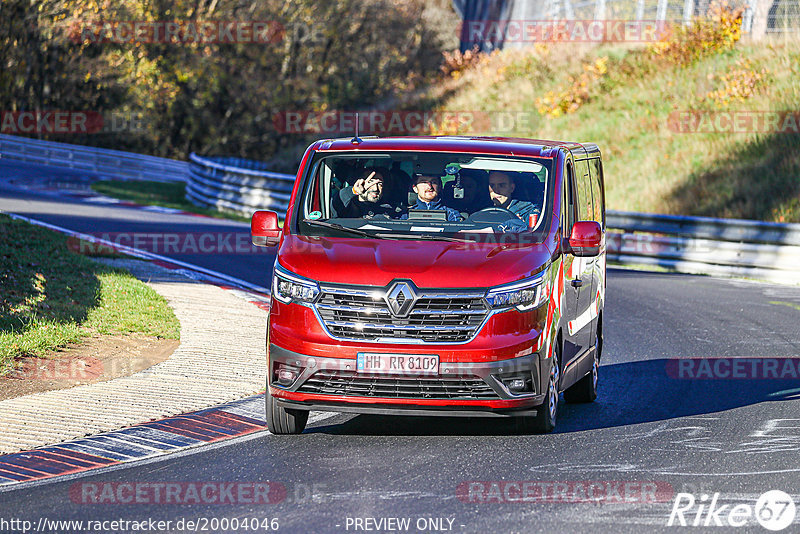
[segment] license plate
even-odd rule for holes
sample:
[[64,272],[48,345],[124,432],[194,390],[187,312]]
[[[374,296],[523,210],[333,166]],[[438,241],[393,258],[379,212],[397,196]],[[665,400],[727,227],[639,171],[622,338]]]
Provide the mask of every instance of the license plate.
[[431,355],[383,354],[369,353],[357,353],[357,373],[382,374],[438,375],[439,363],[439,355]]

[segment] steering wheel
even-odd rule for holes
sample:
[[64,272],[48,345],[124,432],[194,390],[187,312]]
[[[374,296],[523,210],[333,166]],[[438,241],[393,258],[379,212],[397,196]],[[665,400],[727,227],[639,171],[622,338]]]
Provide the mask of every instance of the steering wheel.
[[511,219],[514,220],[518,219],[517,215],[508,209],[500,207],[489,207],[481,210],[470,215],[467,220],[468,222],[479,223],[488,223],[492,224],[505,222]]

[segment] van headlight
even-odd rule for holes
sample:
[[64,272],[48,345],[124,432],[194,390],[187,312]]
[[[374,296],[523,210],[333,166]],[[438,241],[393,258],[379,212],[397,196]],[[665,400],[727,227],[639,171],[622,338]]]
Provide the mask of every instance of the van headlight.
[[547,302],[549,295],[549,284],[546,283],[545,276],[546,271],[534,277],[510,284],[495,287],[488,290],[485,297],[491,308],[497,310],[515,308],[519,311],[527,311],[538,307]]
[[286,304],[293,302],[306,305],[312,303],[316,299],[320,292],[318,284],[316,282],[298,276],[280,267],[276,263],[273,275],[272,296],[280,302]]

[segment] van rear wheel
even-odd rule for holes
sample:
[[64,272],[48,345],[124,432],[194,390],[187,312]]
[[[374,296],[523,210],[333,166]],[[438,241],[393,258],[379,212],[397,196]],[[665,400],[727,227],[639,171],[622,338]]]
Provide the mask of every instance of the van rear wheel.
[[281,407],[267,390],[266,395],[266,420],[269,431],[274,434],[298,434],[302,433],[306,426],[309,415],[309,411],[288,409]]

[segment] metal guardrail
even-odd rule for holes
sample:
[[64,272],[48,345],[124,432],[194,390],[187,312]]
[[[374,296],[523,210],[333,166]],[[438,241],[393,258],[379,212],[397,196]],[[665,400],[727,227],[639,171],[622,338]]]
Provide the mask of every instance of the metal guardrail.
[[[741,276],[773,281],[800,283],[800,224],[783,224],[754,221],[607,211],[607,225],[608,261],[624,264],[638,264],[664,267],[681,272],[731,276]],[[192,153],[187,198],[205,206],[216,206],[248,216],[258,209],[271,209],[284,217],[296,176],[266,171],[264,163],[236,158],[204,158]]]
[[9,159],[50,166],[62,167],[99,174],[105,177],[140,180],[149,180],[165,182],[186,181],[188,173],[188,166],[186,162],[122,151],[34,139],[0,134],[0,158]]
[[295,176],[267,171],[264,163],[240,158],[222,157],[202,157],[192,153],[190,157],[189,172],[186,191],[187,200],[202,206],[219,208],[249,217],[255,210],[266,209],[278,212],[279,216],[284,217],[294,184]]
[[[783,224],[744,220],[722,219],[607,211],[608,258],[611,262],[663,266],[680,272],[749,277],[765,280],[800,283],[800,224]],[[186,197],[196,204],[229,210],[248,217],[257,209],[275,210],[281,217],[285,216],[295,179],[294,175],[270,172],[262,162],[230,157],[202,157],[192,153],[189,163],[113,150],[31,139],[0,134],[0,157],[40,164],[88,171],[114,178],[144,179],[163,181],[187,181]]]
[[607,219],[608,260],[626,264],[658,265],[681,272],[744,277],[781,282],[800,283],[800,224],[783,224],[758,221],[663,215],[608,211]]

